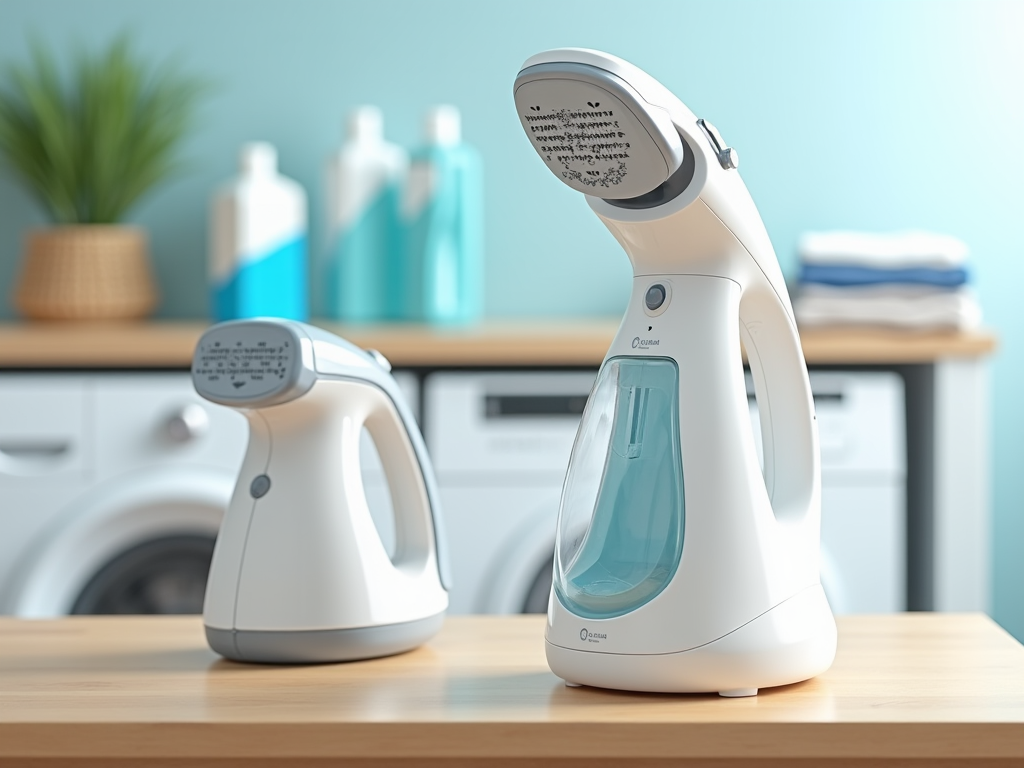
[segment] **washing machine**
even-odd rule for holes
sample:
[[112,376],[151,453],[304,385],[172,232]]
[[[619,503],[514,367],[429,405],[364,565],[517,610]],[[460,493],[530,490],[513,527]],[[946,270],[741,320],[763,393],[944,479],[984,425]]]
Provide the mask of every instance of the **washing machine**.
[[[49,617],[69,614],[200,613],[215,538],[239,471],[248,436],[247,422],[239,413],[198,398],[186,371],[166,372],[52,373],[5,373],[0,376],[0,613],[29,617]],[[363,476],[370,508],[386,548],[395,550],[394,520],[383,472],[372,443],[364,433],[362,444]],[[417,402],[417,378],[398,374],[399,383],[412,405]]]
[[[835,613],[887,613],[907,610],[906,470],[905,392],[902,377],[892,372],[837,372],[811,371],[810,377],[819,431],[822,491],[821,568],[823,584]],[[752,384],[748,379],[748,400],[759,461],[761,442],[760,425]]]
[[[207,570],[220,520],[230,498],[247,439],[246,421],[237,413],[197,398],[187,372],[0,373],[0,613],[39,617],[78,613],[193,613],[201,610]],[[424,431],[438,477],[453,567],[452,613],[513,613],[546,611],[558,504],[567,461],[594,377],[594,372],[452,372],[428,374],[423,390]],[[905,442],[902,380],[890,373],[811,372],[821,440],[823,497],[822,578],[836,613],[897,611],[905,608]],[[370,509],[387,550],[395,550],[394,522],[387,486],[372,443],[364,433],[362,444],[363,477]],[[414,412],[419,401],[418,378],[406,371],[395,375]],[[752,428],[759,444],[756,404],[751,398]]]
[[[448,531],[454,584],[450,607],[452,613],[545,613],[550,587],[555,528],[562,483],[580,418],[595,375],[591,372],[555,372],[517,373],[465,371],[430,374],[425,380],[423,397],[425,434],[436,469]],[[880,372],[813,372],[810,376],[820,431],[822,463],[822,581],[836,613],[877,613],[904,610],[906,589],[905,498],[905,436],[902,380],[895,374]],[[760,446],[760,429],[753,394],[749,397],[754,442]]]
[[449,541],[453,585],[450,595],[450,613],[507,613],[546,611],[556,519],[562,484],[577,428],[596,375],[589,372],[445,372],[428,375],[424,381],[423,412],[425,438],[434,464]]

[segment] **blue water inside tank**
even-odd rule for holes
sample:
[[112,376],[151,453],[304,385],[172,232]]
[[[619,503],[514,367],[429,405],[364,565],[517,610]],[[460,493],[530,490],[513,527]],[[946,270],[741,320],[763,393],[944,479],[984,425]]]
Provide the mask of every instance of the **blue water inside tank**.
[[609,618],[627,613],[652,600],[670,582],[678,566],[683,544],[684,502],[678,407],[679,380],[676,362],[663,358],[623,358],[609,359],[600,372],[584,415],[563,493],[556,550],[555,592],[563,604],[575,614],[590,618]]

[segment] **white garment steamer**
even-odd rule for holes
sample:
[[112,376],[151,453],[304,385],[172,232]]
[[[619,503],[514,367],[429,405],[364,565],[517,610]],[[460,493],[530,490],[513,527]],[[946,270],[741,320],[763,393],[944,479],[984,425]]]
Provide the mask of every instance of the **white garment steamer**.
[[[249,422],[250,436],[239,479],[216,542],[205,598],[204,621],[208,642],[215,651],[234,660],[266,662],[321,662],[354,660],[398,653],[421,645],[439,630],[448,604],[447,576],[437,490],[423,440],[384,358],[319,329],[294,321],[263,319],[218,324],[202,335],[193,358],[192,375],[197,392],[208,400],[241,410]],[[359,453],[360,434],[364,425],[375,442],[387,479],[395,516],[396,552],[390,559],[369,512],[362,481]]]
[[[762,219],[737,171],[738,157],[708,122],[698,119],[662,85],[624,60],[596,51],[561,48],[527,59],[514,86],[515,105],[531,144],[555,175],[580,192],[625,250],[634,268],[634,285],[626,314],[604,361],[582,419],[562,493],[546,639],[550,669],[569,683],[630,690],[755,695],[759,688],[798,682],[825,671],[834,659],[837,629],[819,580],[820,472],[816,422],[806,368],[785,283]],[[753,376],[763,435],[764,471],[759,466],[749,421],[740,344],[741,336]]]

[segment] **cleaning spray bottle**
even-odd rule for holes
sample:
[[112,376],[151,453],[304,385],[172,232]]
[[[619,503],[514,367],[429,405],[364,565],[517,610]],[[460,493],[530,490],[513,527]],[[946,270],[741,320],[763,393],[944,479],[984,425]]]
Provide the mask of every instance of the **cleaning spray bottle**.
[[461,141],[461,122],[458,110],[450,106],[440,106],[429,110],[425,123],[425,143],[412,157],[408,180],[402,202],[406,288],[403,315],[405,319],[441,324],[461,324],[476,321],[482,312],[483,212],[482,166],[477,152]]
[[240,176],[219,190],[212,203],[212,223],[210,239],[210,266],[213,312],[216,321],[270,316],[304,321],[308,316],[307,253],[307,202],[305,192],[298,183],[279,174],[277,170],[277,151],[271,144],[261,142],[245,144],[240,151]]
[[384,140],[382,113],[373,106],[358,107],[348,118],[346,142],[328,161],[326,172],[326,197],[327,251],[322,270],[324,307],[328,316],[350,322],[374,321],[387,318],[398,306],[389,307],[388,297],[395,288],[393,281],[402,274],[398,209],[401,188],[408,166],[407,154],[401,148]]

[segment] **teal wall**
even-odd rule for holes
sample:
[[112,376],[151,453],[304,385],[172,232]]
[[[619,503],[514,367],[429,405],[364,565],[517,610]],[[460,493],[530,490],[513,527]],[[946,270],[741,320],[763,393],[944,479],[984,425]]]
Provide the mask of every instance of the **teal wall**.
[[[205,316],[204,261],[207,199],[214,184],[233,173],[237,145],[248,139],[266,139],[278,145],[283,170],[311,190],[314,228],[320,223],[320,167],[325,156],[338,142],[344,113],[366,101],[384,108],[389,137],[408,145],[416,141],[423,109],[437,102],[453,102],[464,111],[465,136],[482,150],[487,172],[487,315],[492,316],[618,314],[629,290],[627,260],[576,194],[553,180],[532,154],[513,111],[510,88],[521,61],[544,48],[569,45],[607,49],[647,69],[677,93],[699,115],[711,119],[742,155],[742,171],[787,271],[792,274],[794,245],[801,230],[839,227],[878,230],[918,227],[953,233],[970,243],[987,324],[998,331],[1002,345],[993,365],[995,550],[995,615],[1019,637],[1024,637],[1024,397],[1024,334],[1018,310],[1024,296],[1024,185],[1024,4],[1013,2],[734,2],[566,0],[556,2],[269,0],[0,0],[0,60],[22,60],[31,34],[68,51],[78,42],[94,47],[128,28],[147,56],[179,55],[185,65],[210,77],[218,87],[186,149],[194,170],[146,199],[133,216],[150,230],[163,296],[162,317]],[[6,174],[0,173],[0,318],[11,314],[8,297],[25,229],[42,222],[41,214]]]

